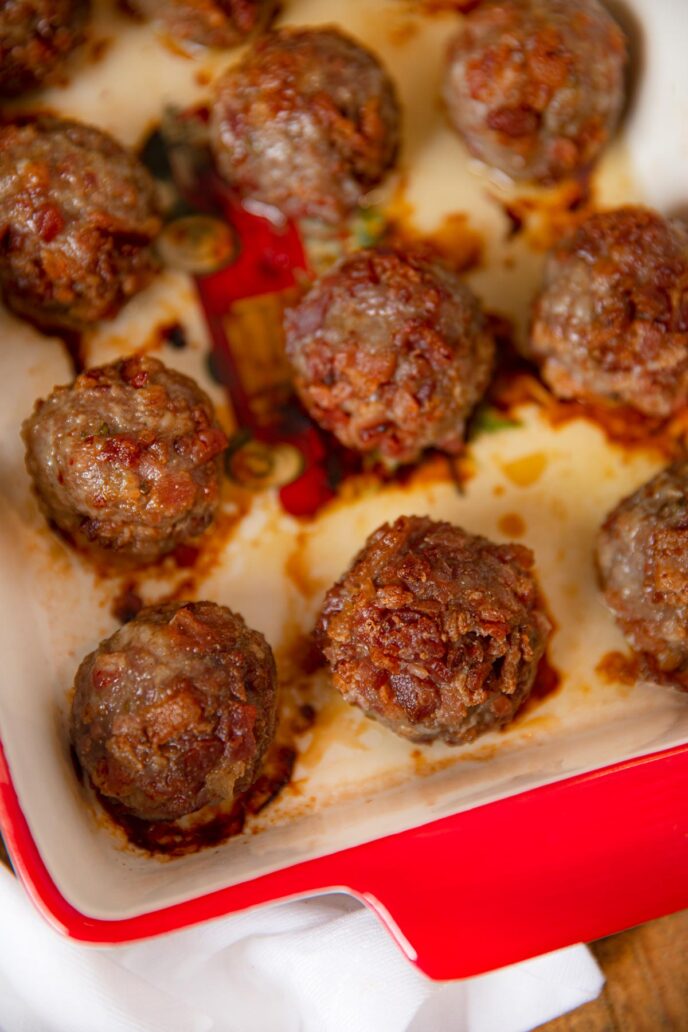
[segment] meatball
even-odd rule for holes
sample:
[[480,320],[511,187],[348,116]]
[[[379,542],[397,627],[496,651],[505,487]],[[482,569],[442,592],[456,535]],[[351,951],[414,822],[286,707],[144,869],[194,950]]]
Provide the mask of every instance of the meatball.
[[205,530],[213,519],[220,499],[221,455],[228,441],[216,423],[210,400],[192,379],[165,367],[157,358],[135,357],[83,372],[71,385],[57,387],[47,400],[38,402],[32,415],[24,423],[22,433],[26,446],[26,464],[46,517],[73,541],[87,550],[130,562],[151,562]]
[[262,634],[247,627],[241,616],[211,602],[165,604],[145,609],[83,660],[77,672],[71,716],[71,739],[80,763],[96,789],[135,816],[145,820],[175,820],[206,805],[229,801],[254,782],[276,726],[276,671],[272,651]]
[[187,40],[210,47],[227,48],[240,44],[267,22],[276,5],[276,0],[162,0],[136,0],[136,6],[145,16],[157,20],[172,37]]
[[624,100],[625,35],[597,0],[499,0],[481,5],[467,16],[464,25],[450,46],[444,91],[445,100],[451,122],[476,157],[517,179],[548,181],[568,176],[588,166],[598,155],[614,131]]
[[661,672],[683,678],[683,688],[688,687],[688,459],[684,458],[656,476],[618,504],[607,517],[599,533],[597,545],[597,562],[605,598],[632,647],[650,656],[651,664]]
[[371,52],[335,28],[317,29],[284,29],[267,34],[258,40],[240,64],[230,69],[218,82],[211,114],[211,143],[219,169],[226,181],[244,197],[278,207],[288,218],[312,218],[331,225],[341,223],[353,212],[366,192],[381,181],[395,161],[398,146],[400,114],[395,89],[385,69]]
[[99,319],[114,316],[124,303],[148,283],[157,268],[151,246],[160,224],[154,208],[153,181],[137,159],[105,133],[93,127],[55,118],[43,118],[26,125],[11,124],[0,128],[0,283],[6,303],[18,314],[49,330],[64,328],[79,329]]
[[330,273],[317,282],[296,307],[285,315],[286,348],[295,372],[295,386],[306,408],[320,425],[333,432],[345,446],[364,452],[376,452],[385,462],[412,462],[428,445],[453,453],[461,450],[466,418],[488,385],[495,347],[478,299],[446,267],[415,253],[379,249],[359,251],[341,261]]
[[688,228],[676,220],[668,221],[652,211],[634,206],[592,215],[574,233],[551,252],[546,267],[544,285],[534,308],[530,346],[532,356],[541,363],[543,377],[559,397],[622,402],[649,416],[668,417],[688,399]]
[[83,41],[85,24],[90,10],[90,0],[4,0],[0,6],[0,96],[14,96],[53,81],[67,56]]
[[436,522],[426,517],[402,517],[375,530],[342,578],[328,592],[317,624],[316,637],[332,669],[334,683],[345,699],[404,737],[420,742],[441,739],[451,744],[469,741],[485,731],[508,724],[530,692],[551,628],[542,609],[531,568],[534,560],[530,550],[518,544],[498,545],[445,522]]

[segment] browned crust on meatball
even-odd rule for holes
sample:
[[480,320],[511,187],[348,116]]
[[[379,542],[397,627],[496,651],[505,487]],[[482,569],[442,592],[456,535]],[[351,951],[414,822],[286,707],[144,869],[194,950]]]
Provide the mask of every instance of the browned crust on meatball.
[[219,503],[222,454],[228,439],[216,423],[211,401],[192,379],[165,367],[159,360],[146,356],[138,356],[84,372],[71,385],[57,387],[46,401],[38,401],[34,412],[24,424],[22,433],[26,446],[26,464],[45,515],[74,542],[92,552],[139,563],[155,560],[180,544],[202,533],[212,521]]
[[650,416],[667,417],[684,405],[688,396],[688,229],[678,220],[665,220],[656,212],[639,207],[627,207],[592,215],[549,256],[543,287],[534,307],[530,345],[532,356],[540,362],[544,379],[559,397],[622,402]]
[[139,160],[107,134],[95,128],[66,120],[44,117],[29,124],[0,126],[0,284],[6,302],[15,312],[48,329],[81,327],[116,314],[123,304],[149,282],[158,266],[150,246],[161,224],[155,210],[153,181]]
[[394,85],[383,66],[370,51],[334,27],[313,29],[280,29],[259,38],[238,66],[232,68],[218,81],[211,116],[211,142],[220,173],[242,196],[278,207],[288,216],[298,219],[309,217],[337,225],[355,209],[365,192],[380,182],[394,163],[398,149],[400,113]]
[[374,452],[389,462],[413,461],[430,445],[454,454],[462,449],[466,418],[487,387],[494,359],[494,344],[478,299],[448,268],[410,252],[377,249],[354,252],[316,283],[300,303],[285,314],[286,349],[294,369],[296,390],[314,419],[348,447],[364,452]]
[[83,41],[86,22],[90,12],[90,0],[4,0],[0,7],[0,96],[14,96],[54,81],[68,55]]
[[450,46],[444,94],[451,121],[473,154],[515,178],[547,181],[561,178],[583,169],[595,159],[614,131],[623,104],[626,45],[622,30],[596,0],[497,0],[481,5],[466,16],[464,24]]
[[328,592],[317,624],[316,637],[332,669],[334,685],[346,699],[399,734],[414,741],[443,740],[451,744],[469,741],[486,731],[508,723],[529,694],[550,632],[550,624],[542,609],[532,569],[533,555],[526,547],[514,544],[498,545],[445,522],[436,522],[426,517],[402,517],[375,530],[342,578]]
[[97,790],[135,816],[145,820],[175,820],[206,805],[230,801],[253,782],[274,732],[276,720],[276,669],[271,649],[262,634],[247,627],[241,616],[212,602],[168,603],[146,609],[82,661],[76,675],[70,727],[71,739],[81,765]]
[[188,40],[208,47],[225,48],[233,47],[243,42],[266,24],[277,8],[277,0],[136,0],[136,7],[147,17],[156,20],[169,35],[177,39]]
[[662,678],[688,690],[688,459],[682,459],[657,475],[619,503],[608,515],[599,531],[596,554],[600,579],[606,600],[625,636],[632,646],[650,658],[645,673],[659,673]]

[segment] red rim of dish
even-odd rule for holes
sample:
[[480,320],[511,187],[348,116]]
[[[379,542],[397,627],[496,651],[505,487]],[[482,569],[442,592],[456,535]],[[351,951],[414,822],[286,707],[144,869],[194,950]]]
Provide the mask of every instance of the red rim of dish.
[[445,979],[471,976],[579,941],[589,941],[688,906],[688,743],[677,747],[608,766],[277,871],[164,908],[121,920],[96,919],[80,912],[61,894],[40,854],[23,813],[0,744],[0,824],[14,867],[38,909],[60,933],[84,943],[111,945],[143,939],[270,902],[331,891],[346,891],[370,906],[409,959],[430,978]]

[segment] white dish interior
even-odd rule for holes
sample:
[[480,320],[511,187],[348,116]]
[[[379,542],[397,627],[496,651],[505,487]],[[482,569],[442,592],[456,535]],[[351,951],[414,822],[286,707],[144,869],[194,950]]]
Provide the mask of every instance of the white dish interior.
[[[3,403],[0,413],[0,566],[0,639],[5,668],[0,704],[0,732],[21,806],[50,873],[68,902],[95,918],[124,918],[166,906],[305,860],[581,772],[688,741],[688,697],[658,687],[609,683],[595,671],[603,654],[626,647],[596,588],[592,557],[593,536],[607,509],[662,465],[651,451],[628,454],[586,421],[571,422],[554,431],[533,407],[521,411],[522,428],[481,436],[470,449],[476,470],[463,495],[447,483],[385,488],[328,510],[308,525],[283,515],[272,493],[259,495],[197,594],[229,605],[267,635],[280,657],[295,634],[309,629],[325,588],[340,574],[372,528],[402,513],[429,513],[500,540],[509,538],[515,513],[524,523],[523,541],[535,551],[541,583],[557,625],[549,656],[564,676],[561,689],[532,709],[506,733],[490,734],[463,748],[413,746],[346,707],[323,683],[318,721],[302,740],[293,782],[241,835],[218,847],[167,863],[128,849],[86,801],[69,760],[65,729],[68,691],[80,658],[116,627],[109,605],[114,590],[48,531],[31,495],[18,432],[35,399],[72,376],[62,348],[1,311]],[[543,259],[520,239],[505,241],[506,217],[494,196],[508,197],[511,187],[470,161],[461,143],[446,129],[438,100],[443,48],[458,15],[421,19],[404,0],[289,0],[285,22],[337,22],[383,55],[399,86],[405,117],[406,194],[419,227],[432,230],[447,213],[466,212],[471,224],[488,242],[483,265],[467,277],[486,304],[523,324]],[[680,206],[688,154],[688,70],[681,44],[688,36],[688,9],[669,0],[634,0],[635,15],[644,26],[642,69],[636,99],[623,129],[595,173],[595,190],[603,206],[644,199],[668,212]],[[163,45],[150,27],[127,22],[109,3],[101,3],[95,36],[114,38],[100,62],[84,66],[71,85],[49,92],[40,102],[108,129],[133,145],[155,124],[165,103],[192,104],[209,93],[198,81],[235,59],[234,54],[182,56]],[[135,350],[149,339],[154,325],[177,319],[185,325],[191,345],[183,352],[164,349],[163,360],[195,375],[223,406],[223,394],[205,375],[206,334],[190,280],[169,271],[89,341],[88,361],[95,364]],[[287,576],[296,564],[307,578]]]

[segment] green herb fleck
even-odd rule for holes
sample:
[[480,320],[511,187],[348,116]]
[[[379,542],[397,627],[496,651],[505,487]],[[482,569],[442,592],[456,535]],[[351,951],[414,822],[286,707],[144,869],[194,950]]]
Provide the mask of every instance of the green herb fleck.
[[503,430],[517,428],[522,426],[521,422],[506,415],[490,405],[480,405],[471,421],[468,437],[472,441],[482,434],[499,432]]
[[386,219],[384,213],[376,208],[375,207],[359,209],[353,224],[353,234],[355,245],[360,248],[372,247],[380,241],[387,227]]

